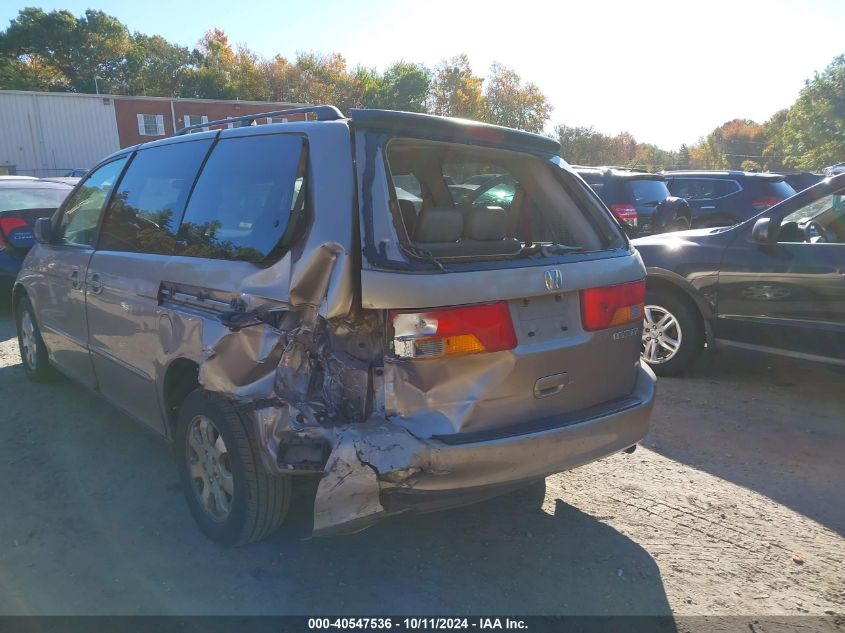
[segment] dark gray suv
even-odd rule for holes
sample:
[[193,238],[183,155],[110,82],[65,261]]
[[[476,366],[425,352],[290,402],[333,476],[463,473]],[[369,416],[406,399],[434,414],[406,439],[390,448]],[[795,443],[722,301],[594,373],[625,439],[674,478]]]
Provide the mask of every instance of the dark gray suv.
[[[636,251],[595,196],[558,157],[559,145],[548,138],[497,127],[416,114],[365,110],[346,118],[329,105],[284,112],[308,116],[308,121],[248,126],[258,115],[202,124],[212,128],[121,150],[90,171],[55,215],[36,224],[37,244],[27,257],[13,292],[21,352],[27,374],[41,380],[56,369],[94,391],[172,443],[189,506],[203,533],[220,543],[237,544],[266,537],[286,518],[293,479],[315,479],[314,530],[316,534],[359,530],[386,514],[451,506],[498,494],[635,445],[647,431],[656,378],[639,359],[645,269]],[[484,173],[509,174],[516,187],[506,206],[455,203],[448,184]]]

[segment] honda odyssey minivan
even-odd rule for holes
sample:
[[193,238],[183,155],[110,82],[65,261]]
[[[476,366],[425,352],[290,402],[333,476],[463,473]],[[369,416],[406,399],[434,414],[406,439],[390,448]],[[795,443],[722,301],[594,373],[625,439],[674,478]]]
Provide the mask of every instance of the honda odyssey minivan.
[[[348,119],[331,105],[284,111],[308,117],[306,121],[253,125],[260,115],[203,123],[170,138],[120,150],[89,171],[54,216],[35,224],[37,244],[28,255],[13,290],[23,368],[32,379],[44,380],[57,371],[93,390],[172,444],[188,504],[202,532],[220,544],[238,544],[264,538],[284,522],[295,478],[315,480],[314,534],[358,531],[385,515],[455,506],[499,494],[633,446],[646,434],[655,388],[654,374],[639,360],[645,268],[620,227],[582,180],[559,157],[559,143],[546,137],[483,124],[401,112],[354,110]],[[455,203],[448,184],[482,173],[506,174],[516,183],[514,195],[497,206]],[[396,195],[399,182],[419,193],[414,200]]]

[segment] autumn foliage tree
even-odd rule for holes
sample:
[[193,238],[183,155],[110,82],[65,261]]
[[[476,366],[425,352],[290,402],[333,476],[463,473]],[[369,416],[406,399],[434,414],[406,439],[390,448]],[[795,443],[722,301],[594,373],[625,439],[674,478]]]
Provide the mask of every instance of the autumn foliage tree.
[[[279,55],[264,59],[244,45],[233,45],[222,29],[209,29],[192,49],[174,44],[159,36],[130,32],[118,19],[93,9],[79,16],[65,10],[48,11],[31,7],[22,9],[0,36],[0,89],[39,90],[220,99],[232,99],[337,105],[343,112],[353,108],[385,108],[469,118],[540,133],[547,131],[553,108],[539,87],[503,64],[494,62],[486,76],[475,74],[465,53],[443,60],[432,69],[405,59],[394,62],[381,71],[363,66],[350,67],[341,53],[298,52],[292,59]],[[845,159],[845,56],[839,56],[822,72],[809,79],[794,105],[778,112],[763,124],[740,118],[723,123],[698,141],[675,152],[638,142],[628,133],[608,135],[589,127],[556,126],[554,135],[560,140],[564,159],[577,164],[637,166],[649,169],[673,168],[736,169],[745,167],[767,169],[817,169]]]

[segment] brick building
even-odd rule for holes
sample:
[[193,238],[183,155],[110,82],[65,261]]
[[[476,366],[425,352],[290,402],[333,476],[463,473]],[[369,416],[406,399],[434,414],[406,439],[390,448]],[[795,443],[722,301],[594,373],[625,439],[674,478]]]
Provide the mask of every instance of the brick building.
[[0,91],[0,174],[47,176],[60,176],[74,169],[92,167],[103,157],[121,148],[169,136],[185,126],[213,120],[292,108],[304,105],[292,103],[187,99],[15,91]]

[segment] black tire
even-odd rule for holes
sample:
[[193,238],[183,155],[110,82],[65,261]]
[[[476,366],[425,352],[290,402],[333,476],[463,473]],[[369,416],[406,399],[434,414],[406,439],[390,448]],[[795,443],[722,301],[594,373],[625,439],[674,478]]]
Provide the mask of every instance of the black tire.
[[685,231],[691,228],[689,219],[685,217],[677,217],[671,222],[669,228],[668,226],[667,232]]
[[54,380],[58,375],[55,369],[50,365],[48,353],[40,332],[32,305],[28,297],[24,296],[17,301],[15,308],[15,315],[20,355],[26,375],[35,382],[48,382]]
[[[704,330],[702,320],[693,305],[678,292],[674,292],[661,289],[647,289],[645,302],[647,313],[643,328],[643,358],[659,376],[671,376],[681,374],[692,366],[704,348]],[[680,331],[680,342],[674,354],[662,361],[653,361],[648,358],[646,352],[647,337],[654,337],[654,329],[649,330],[648,313],[656,313],[648,307],[655,306],[671,314],[674,318]]]
[[[248,420],[240,414],[229,400],[222,396],[197,388],[189,394],[180,407],[173,447],[178,465],[184,493],[191,512],[200,529],[210,540],[225,546],[241,545],[266,538],[281,526],[288,512],[291,495],[291,482],[289,477],[271,476],[264,472],[258,452],[258,447]],[[214,508],[208,509],[201,498],[201,491],[207,484],[207,480],[193,476],[190,471],[205,468],[196,457],[195,444],[190,444],[187,435],[197,429],[203,418],[209,421],[224,443],[227,474],[231,476],[232,495],[229,499],[229,508],[226,514],[212,501]],[[215,463],[214,458],[205,457],[206,465]],[[223,516],[213,516],[216,508]],[[221,486],[219,482],[212,482],[212,492],[214,485]],[[192,452],[189,458],[189,444]]]

